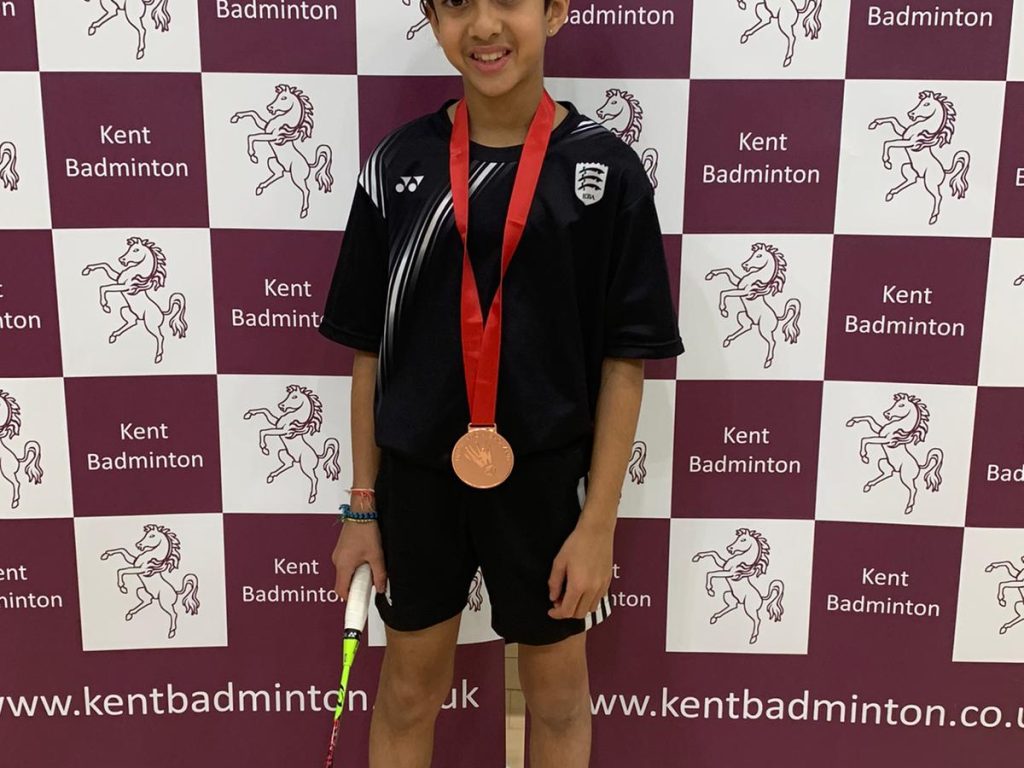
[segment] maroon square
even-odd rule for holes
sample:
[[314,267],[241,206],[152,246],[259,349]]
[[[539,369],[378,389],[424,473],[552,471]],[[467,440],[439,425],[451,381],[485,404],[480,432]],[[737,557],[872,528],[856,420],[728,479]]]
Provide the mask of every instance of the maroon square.
[[460,98],[464,95],[461,78],[453,76],[398,77],[393,76],[359,76],[358,81],[360,158],[364,161],[382,139],[404,124],[426,114],[436,112],[446,100]]
[[1019,130],[1024,123],[1024,82],[1007,82],[1006,87],[1002,127],[1002,134],[996,190],[993,234],[998,237],[1024,237],[1024,131]]
[[794,518],[810,519],[814,517],[822,388],[821,381],[679,381],[677,387],[672,516],[696,518]]
[[988,266],[989,239],[849,236],[834,237],[825,373],[827,379],[958,384],[977,383]]
[[[815,530],[814,555],[815,571],[812,586],[809,652],[819,658],[842,658],[853,678],[861,681],[865,693],[885,690],[885,680],[913,680],[915,687],[928,683],[934,669],[948,667],[952,654],[963,533],[963,529],[933,526],[904,526],[818,521]],[[937,606],[937,610],[908,615],[886,610],[868,610],[867,601],[881,601],[885,606],[910,600],[914,605]],[[885,695],[895,695],[895,685]]]
[[199,73],[42,73],[41,78],[52,218],[54,227],[72,227],[207,226],[208,216],[201,82]]
[[762,232],[767,233],[816,233],[833,232],[843,99],[843,81],[697,81],[691,81],[685,188],[684,233]]
[[[332,0],[328,2],[299,2],[283,4],[256,3],[239,0],[208,0],[199,4],[199,28],[203,70],[207,72],[255,72],[341,74],[356,74],[356,32],[354,0]],[[276,18],[260,17],[259,6],[290,13],[290,17]]]
[[[681,235],[664,235],[663,240],[669,279],[669,287],[671,292],[673,305],[678,315],[681,261]],[[677,357],[665,359],[649,360],[645,362],[645,378],[650,379],[676,379],[677,365]],[[685,347],[686,340],[682,339]]]
[[545,73],[549,76],[599,78],[689,78],[692,4],[669,0],[649,0],[643,3],[624,3],[617,0],[592,0],[592,2],[572,4],[568,21],[557,37],[550,41],[545,52]]
[[220,467],[216,378],[212,376],[155,376],[143,377],[65,378],[70,459],[75,514],[79,516],[212,512],[221,510]]
[[317,332],[341,239],[340,233],[320,231],[286,231],[212,230],[214,294],[219,298],[214,309],[219,373],[244,374],[268,373],[351,375],[352,352],[330,341]]
[[62,372],[61,352],[52,242],[49,230],[0,231],[0,377],[60,376]]
[[1011,25],[1012,3],[986,0],[965,0],[954,5],[926,4],[910,4],[903,0],[851,0],[847,63],[847,76],[851,78],[930,79],[974,80],[985,79],[1003,80],[1006,75]]
[[1024,423],[1024,388],[979,387],[977,393],[974,434],[967,503],[967,522],[968,526],[1024,528],[1024,436],[1019,429],[1007,428],[1007,425]]
[[[41,692],[51,686],[58,686],[61,679],[47,672],[49,654],[63,656],[80,651],[81,640],[73,518],[0,521],[0,565],[4,578],[0,583],[0,596],[21,598],[30,601],[27,608],[0,607],[4,619],[0,636],[0,656],[11,659],[18,659],[20,663],[4,665],[4,693]],[[5,735],[5,761],[8,757],[6,739],[14,735],[18,728],[10,728]],[[45,641],[45,652],[38,646]]]
[[29,71],[38,70],[35,17],[33,0],[8,0],[0,3],[0,71]]

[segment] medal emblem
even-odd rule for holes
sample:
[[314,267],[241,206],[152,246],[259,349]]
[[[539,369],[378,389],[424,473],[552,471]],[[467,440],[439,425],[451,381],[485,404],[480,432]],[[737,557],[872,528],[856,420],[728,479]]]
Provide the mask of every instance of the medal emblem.
[[514,462],[514,455],[508,442],[497,432],[495,427],[470,427],[469,431],[458,440],[452,452],[452,466],[457,476],[469,486],[481,489],[492,488],[502,483],[510,475]]

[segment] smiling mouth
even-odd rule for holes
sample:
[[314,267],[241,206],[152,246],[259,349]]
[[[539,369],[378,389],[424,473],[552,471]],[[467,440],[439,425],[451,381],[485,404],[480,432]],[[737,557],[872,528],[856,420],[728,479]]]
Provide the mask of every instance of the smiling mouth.
[[504,51],[488,53],[471,53],[469,58],[484,63],[493,63],[502,59],[510,55],[511,51],[509,50],[504,50]]

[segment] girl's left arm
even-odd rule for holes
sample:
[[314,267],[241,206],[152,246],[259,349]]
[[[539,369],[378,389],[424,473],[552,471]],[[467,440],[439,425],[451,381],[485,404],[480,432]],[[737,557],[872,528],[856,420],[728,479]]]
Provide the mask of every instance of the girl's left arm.
[[614,533],[622,487],[633,446],[642,398],[644,374],[643,359],[606,358],[603,363],[595,420],[594,443],[585,502],[577,526],[566,540],[554,561],[549,579],[549,596],[554,605],[548,614],[554,618],[582,618],[596,609],[600,600],[608,591],[612,577]]

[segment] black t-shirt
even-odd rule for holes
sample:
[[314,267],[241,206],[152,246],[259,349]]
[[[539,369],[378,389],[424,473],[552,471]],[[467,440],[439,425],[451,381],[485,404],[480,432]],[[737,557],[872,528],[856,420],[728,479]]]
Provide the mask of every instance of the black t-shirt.
[[[496,423],[518,456],[591,440],[603,358],[665,358],[683,352],[670,292],[662,239],[651,186],[636,154],[608,130],[577,112],[572,103],[562,102],[570,113],[553,131],[525,230],[504,277],[502,332]],[[319,332],[347,346],[380,354],[374,416],[376,443],[436,466],[450,464],[450,451],[470,421],[461,349],[460,308],[463,247],[454,223],[449,172],[450,123],[446,102],[438,111],[401,126],[378,145],[361,171]],[[521,147],[494,148],[471,143],[469,249],[485,319],[498,284],[503,230]]]

